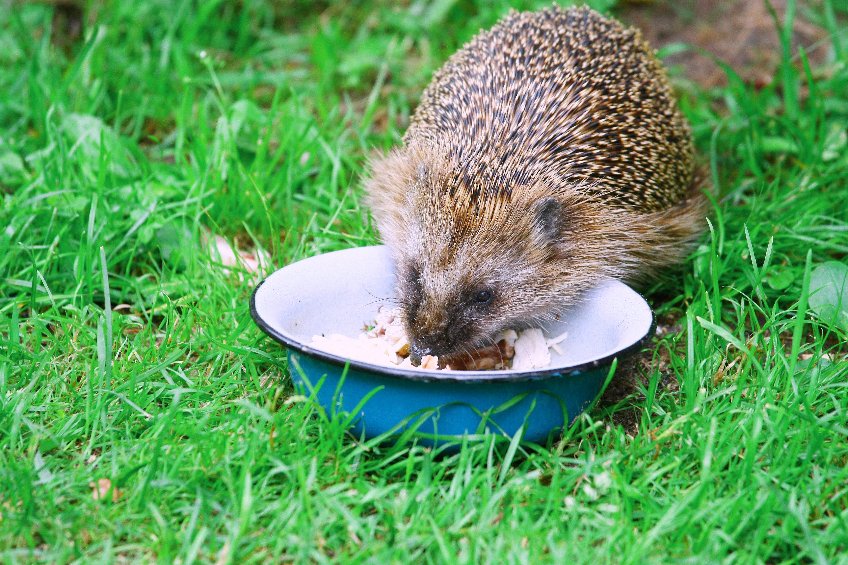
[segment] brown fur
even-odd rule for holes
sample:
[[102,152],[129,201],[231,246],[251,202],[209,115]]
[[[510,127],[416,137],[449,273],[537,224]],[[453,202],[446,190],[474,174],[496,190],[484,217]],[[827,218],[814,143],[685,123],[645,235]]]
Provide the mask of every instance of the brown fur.
[[[677,109],[662,68],[638,33],[587,9],[549,9],[532,13],[512,13],[493,29],[477,36],[439,70],[426,90],[401,147],[372,163],[372,173],[367,182],[368,201],[384,241],[392,250],[398,266],[398,289],[414,351],[444,355],[487,342],[501,329],[534,323],[577,301],[581,293],[604,277],[632,279],[681,260],[703,227],[706,201],[695,179],[690,129]],[[493,291],[494,297],[488,305],[474,300],[481,290]]]

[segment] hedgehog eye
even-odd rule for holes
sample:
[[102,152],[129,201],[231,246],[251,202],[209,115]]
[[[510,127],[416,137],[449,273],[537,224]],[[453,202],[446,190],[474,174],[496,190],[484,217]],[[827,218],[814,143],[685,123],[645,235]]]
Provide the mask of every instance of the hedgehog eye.
[[474,302],[479,305],[487,305],[491,303],[494,297],[494,292],[490,289],[482,289],[474,292]]

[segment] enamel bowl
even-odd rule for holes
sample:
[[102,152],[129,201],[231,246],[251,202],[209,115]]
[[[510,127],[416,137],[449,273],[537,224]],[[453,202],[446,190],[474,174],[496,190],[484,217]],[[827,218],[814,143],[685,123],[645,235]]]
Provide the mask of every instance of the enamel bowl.
[[543,328],[547,336],[569,335],[560,345],[562,355],[551,351],[552,363],[548,369],[529,371],[433,371],[378,365],[340,357],[310,346],[314,335],[338,333],[354,337],[373,319],[379,306],[394,294],[395,275],[393,263],[385,246],[351,248],[306,259],[276,271],[257,286],[251,298],[251,315],[262,330],[287,348],[290,371],[298,392],[316,399],[328,413],[346,412],[354,433],[368,437],[412,431],[422,442],[431,444],[489,433],[511,436],[522,431],[523,440],[544,443],[551,434],[559,432],[600,394],[613,362],[638,351],[653,331],[654,321],[650,307],[640,295],[623,283],[609,279],[590,291],[579,305],[561,313],[559,320]]

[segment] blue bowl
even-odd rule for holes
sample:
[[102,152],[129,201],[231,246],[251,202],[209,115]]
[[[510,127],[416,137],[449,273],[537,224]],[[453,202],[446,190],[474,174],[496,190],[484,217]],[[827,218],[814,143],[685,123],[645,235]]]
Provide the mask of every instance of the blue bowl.
[[569,334],[561,344],[562,354],[552,352],[552,364],[548,369],[528,371],[435,371],[379,365],[355,359],[347,359],[311,346],[312,336],[335,332],[355,337],[367,322],[372,321],[380,303],[394,297],[395,273],[390,254],[383,245],[338,251],[299,261],[275,272],[258,285],[251,298],[251,315],[262,330],[287,347],[290,370],[299,393],[314,397],[328,413],[347,412],[354,433],[368,437],[412,431],[423,441],[430,444],[493,433],[511,437],[521,431],[524,440],[541,443],[573,421],[601,392],[615,358],[621,359],[639,350],[654,330],[654,318],[650,308],[639,294],[620,281],[606,280],[590,291],[579,304],[561,313],[559,320],[544,327],[546,335]]

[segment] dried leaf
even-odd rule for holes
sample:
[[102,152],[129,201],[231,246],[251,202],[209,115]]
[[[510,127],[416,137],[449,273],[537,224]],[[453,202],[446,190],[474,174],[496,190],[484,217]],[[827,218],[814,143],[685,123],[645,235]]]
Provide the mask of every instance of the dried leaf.
[[116,502],[123,496],[123,492],[116,487],[113,487],[110,479],[106,478],[101,478],[94,482],[90,482],[89,485],[92,489],[92,496],[94,500],[104,500],[111,491],[111,498],[112,502]]
[[[270,262],[268,256],[260,250],[256,250],[255,252],[241,251],[233,247],[226,239],[216,234],[214,237],[209,238],[210,251],[213,257],[219,261],[225,267],[224,272],[228,274],[231,273],[229,267],[241,267],[249,273],[259,275],[264,268],[268,266]],[[243,280],[245,279],[240,272],[239,276]],[[256,280],[258,276],[254,276],[250,279]]]
[[810,308],[821,320],[830,325],[838,326],[848,332],[848,266],[837,261],[829,261],[815,268],[811,274],[809,304]]

